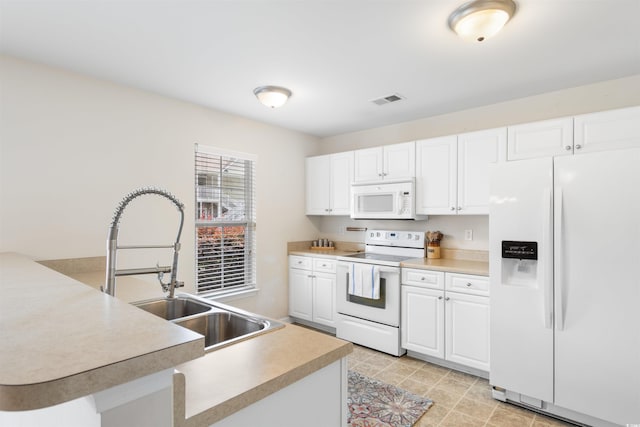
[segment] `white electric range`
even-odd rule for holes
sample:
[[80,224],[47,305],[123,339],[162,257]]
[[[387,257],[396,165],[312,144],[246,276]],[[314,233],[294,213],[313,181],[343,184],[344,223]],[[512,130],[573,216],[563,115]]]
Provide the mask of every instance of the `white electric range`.
[[[400,341],[400,263],[407,259],[424,257],[425,232],[378,230],[367,230],[365,241],[365,252],[347,256],[337,256],[337,304],[338,316],[335,336],[352,342],[397,356],[404,354]],[[361,287],[365,288],[367,292],[361,292]]]

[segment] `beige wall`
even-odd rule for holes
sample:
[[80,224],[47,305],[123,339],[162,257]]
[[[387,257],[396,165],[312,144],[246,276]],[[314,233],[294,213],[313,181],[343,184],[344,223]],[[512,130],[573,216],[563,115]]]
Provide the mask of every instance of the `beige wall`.
[[[287,274],[286,241],[312,239],[318,230],[304,214],[304,157],[316,153],[318,140],[310,136],[204,108],[104,81],[0,55],[0,82],[2,93],[0,104],[0,250],[23,253],[37,260],[99,256],[105,255],[107,231],[114,209],[125,194],[140,186],[156,186],[169,190],[186,205],[186,220],[183,234],[179,275],[190,287],[194,284],[194,142],[257,155],[257,193],[258,283],[260,290],[258,296],[232,302],[244,308],[277,318],[287,315]],[[131,203],[121,222],[120,235],[122,244],[172,243],[177,229],[178,211],[160,197],[146,196]],[[129,255],[121,251],[123,265],[148,266],[169,261],[169,253]]]
[[320,150],[320,154],[325,154],[356,149],[455,134],[484,129],[598,111],[640,105],[640,74],[630,77],[607,81],[514,100],[398,124],[335,136],[322,139]]

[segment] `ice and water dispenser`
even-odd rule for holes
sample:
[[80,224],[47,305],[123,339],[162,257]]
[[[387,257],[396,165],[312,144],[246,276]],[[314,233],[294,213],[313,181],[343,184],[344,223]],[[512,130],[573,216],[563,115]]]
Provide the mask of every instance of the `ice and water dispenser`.
[[502,284],[506,285],[525,286],[536,287],[537,283],[538,246],[538,242],[518,241],[505,241],[502,241]]

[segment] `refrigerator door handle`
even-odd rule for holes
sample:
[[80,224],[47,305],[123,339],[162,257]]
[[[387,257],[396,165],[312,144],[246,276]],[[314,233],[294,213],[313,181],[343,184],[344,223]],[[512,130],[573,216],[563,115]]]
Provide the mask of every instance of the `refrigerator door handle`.
[[543,303],[544,327],[550,330],[553,326],[553,248],[553,231],[552,227],[553,205],[553,197],[550,187],[544,190],[542,207],[543,205],[545,209],[543,221],[542,240],[544,259],[541,260],[542,264],[542,272],[544,284],[543,295],[544,301]]
[[564,254],[563,247],[563,195],[561,187],[556,187],[555,192],[555,203],[556,205],[554,222],[556,235],[555,249],[557,256],[553,259],[555,259],[556,276],[555,274],[557,312],[556,321],[556,330],[564,330],[564,289],[564,273],[563,258]]

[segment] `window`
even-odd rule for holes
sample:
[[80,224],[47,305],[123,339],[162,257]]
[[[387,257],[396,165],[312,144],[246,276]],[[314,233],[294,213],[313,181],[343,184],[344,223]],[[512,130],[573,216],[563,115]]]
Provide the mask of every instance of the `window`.
[[247,154],[229,152],[196,144],[195,156],[196,244],[196,285],[198,294],[216,295],[246,290],[255,289],[255,158]]

